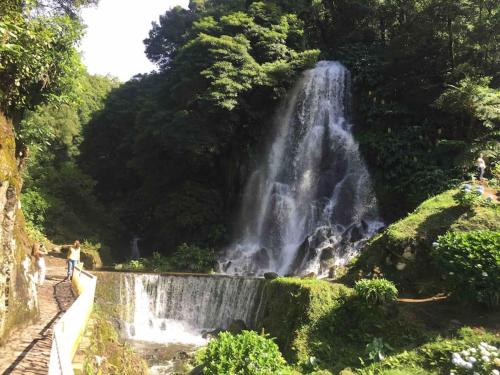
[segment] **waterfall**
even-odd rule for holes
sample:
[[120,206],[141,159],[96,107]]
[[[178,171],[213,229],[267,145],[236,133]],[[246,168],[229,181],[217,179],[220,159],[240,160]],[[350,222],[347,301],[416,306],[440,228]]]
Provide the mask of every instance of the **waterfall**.
[[267,271],[274,271],[283,274],[303,274],[311,272],[321,275],[333,272],[336,266],[343,265],[358,251],[359,247],[383,225],[379,218],[376,201],[367,169],[352,134],[352,125],[349,121],[350,103],[350,72],[338,62],[321,61],[313,69],[306,71],[289,95],[276,117],[274,138],[263,162],[251,175],[244,192],[239,227],[236,238],[221,261],[222,272],[237,274],[261,274]]
[[237,320],[242,320],[249,329],[254,327],[260,312],[260,303],[263,293],[264,279],[223,276],[178,275],[144,274],[125,274],[121,279],[120,293],[121,305],[127,307],[120,313],[125,337],[136,340],[166,343],[179,343],[201,345],[206,341],[201,336],[202,331],[209,331],[215,329],[227,329],[231,322]]
[[140,239],[138,236],[134,236],[131,241],[131,259],[139,259],[140,257],[140,250],[138,244],[138,243]]

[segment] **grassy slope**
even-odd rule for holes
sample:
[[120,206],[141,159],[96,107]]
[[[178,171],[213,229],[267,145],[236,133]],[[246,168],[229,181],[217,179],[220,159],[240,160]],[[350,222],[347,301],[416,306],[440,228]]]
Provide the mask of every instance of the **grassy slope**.
[[291,363],[300,364],[305,374],[309,373],[315,366],[310,363],[317,361],[320,368],[327,369],[336,373],[347,367],[359,367],[361,363],[359,357],[365,357],[365,347],[375,337],[382,337],[393,346],[403,349],[412,347],[417,343],[425,343],[425,338],[420,333],[422,329],[417,322],[410,322],[405,311],[399,311],[394,305],[383,309],[370,309],[355,296],[353,290],[342,285],[329,283],[325,281],[290,278],[280,278],[267,283],[265,292],[267,301],[263,307],[263,316],[258,331],[262,329],[275,338],[286,359]]
[[[314,366],[308,366],[312,356],[319,360],[319,367],[337,373],[349,367],[354,370],[342,373],[383,374],[439,374],[449,365],[451,352],[465,347],[480,340],[497,343],[499,338],[487,332],[498,327],[498,319],[493,312],[484,311],[479,307],[469,306],[465,309],[450,302],[404,303],[380,309],[368,309],[354,294],[352,290],[340,284],[330,284],[324,281],[289,278],[280,278],[268,283],[265,291],[267,299],[263,312],[262,328],[276,339],[288,361],[301,364],[304,373],[309,373]],[[471,211],[462,207],[453,199],[458,190],[454,189],[443,193],[426,201],[405,218],[388,227],[385,231],[371,240],[346,277],[346,281],[351,282],[360,277],[366,277],[378,273],[396,281],[400,289],[413,296],[415,292],[425,294],[440,291],[443,284],[441,276],[434,267],[429,251],[438,236],[450,230],[466,231],[483,229],[500,230],[500,212],[498,207],[475,207]],[[388,359],[371,366],[366,359],[366,346],[375,338],[381,338],[393,349],[387,349]],[[403,271],[396,270],[396,263],[404,262],[406,266]],[[460,330],[465,325],[476,327],[488,327],[486,331],[480,328]],[[404,253],[411,254],[410,259],[402,257]],[[363,366],[360,358],[366,362]]]
[[[500,227],[500,207],[476,207],[471,210],[462,207],[453,199],[459,190],[453,189],[426,200],[413,212],[406,217],[391,225],[380,234],[373,238],[364,248],[362,254],[351,269],[345,281],[351,282],[357,278],[381,274],[395,281],[403,294],[428,294],[440,291],[440,280],[441,276],[434,267],[429,252],[433,243],[439,236],[450,230],[463,231],[486,229],[498,231]],[[396,265],[400,263],[405,263],[405,270],[397,270]]]

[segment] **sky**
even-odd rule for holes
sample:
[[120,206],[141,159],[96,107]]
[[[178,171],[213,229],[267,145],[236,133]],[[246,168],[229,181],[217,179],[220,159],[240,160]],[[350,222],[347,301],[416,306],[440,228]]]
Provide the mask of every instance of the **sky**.
[[158,21],[159,15],[165,13],[165,11],[177,5],[187,7],[189,0],[100,0],[98,6],[82,9],[82,16],[88,28],[80,46],[84,62],[90,74],[111,75],[125,81],[129,79],[136,74],[149,72],[155,69],[155,65],[150,62],[145,56],[143,40],[147,37],[153,21]]

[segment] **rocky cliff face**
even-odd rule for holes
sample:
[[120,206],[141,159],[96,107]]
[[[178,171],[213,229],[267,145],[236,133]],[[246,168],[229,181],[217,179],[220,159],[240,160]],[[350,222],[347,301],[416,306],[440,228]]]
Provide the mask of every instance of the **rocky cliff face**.
[[24,229],[24,218],[22,214],[19,200],[22,183],[20,172],[26,153],[22,151],[16,156],[16,148],[12,122],[0,113],[0,345],[4,342],[11,330],[18,325],[24,324],[35,317],[38,311],[36,291],[33,276],[33,264],[30,254],[30,245]]

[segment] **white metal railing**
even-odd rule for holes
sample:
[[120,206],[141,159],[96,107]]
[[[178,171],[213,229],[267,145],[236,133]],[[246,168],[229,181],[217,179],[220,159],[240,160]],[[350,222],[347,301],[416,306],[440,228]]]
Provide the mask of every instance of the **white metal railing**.
[[79,346],[80,340],[84,333],[88,320],[93,308],[95,291],[97,278],[93,275],[83,270],[81,266],[76,266],[72,279],[72,285],[78,296],[71,306],[54,326],[53,333],[53,338],[49,364],[48,375],[74,375],[72,364],[72,360]]

